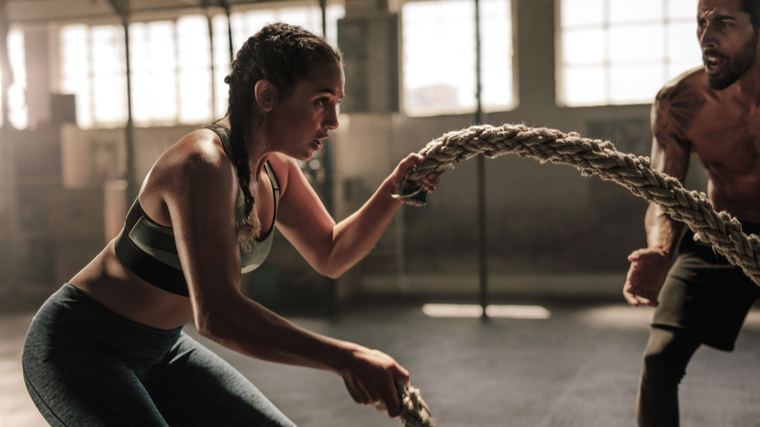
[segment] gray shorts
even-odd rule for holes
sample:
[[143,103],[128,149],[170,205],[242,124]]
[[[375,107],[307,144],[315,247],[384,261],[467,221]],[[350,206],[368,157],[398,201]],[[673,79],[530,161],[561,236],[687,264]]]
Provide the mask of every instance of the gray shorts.
[[[709,243],[694,242],[692,231],[684,225],[685,229],[678,246],[676,257],[658,297],[659,305],[655,312],[653,326],[682,330],[687,332],[705,344],[722,350],[731,351],[750,308],[760,296],[760,288],[740,268],[730,264],[726,258],[717,254]],[[760,234],[760,225],[742,222],[743,230],[746,234]]]
[[181,328],[170,330],[155,329],[129,320],[104,307],[70,284],[66,284],[50,297],[35,316],[27,335],[23,355],[23,372],[28,391],[41,413],[52,426],[147,426],[249,426],[296,427],[260,391],[224,360],[182,332]]

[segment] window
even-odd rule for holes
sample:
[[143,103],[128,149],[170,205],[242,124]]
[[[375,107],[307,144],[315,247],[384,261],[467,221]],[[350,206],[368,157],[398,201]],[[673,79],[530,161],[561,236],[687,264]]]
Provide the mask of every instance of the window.
[[[233,13],[230,18],[232,29],[233,46],[240,47],[251,36],[255,34],[260,28],[269,23],[282,22],[300,26],[318,35],[322,35],[322,23],[321,8],[317,6],[308,6],[306,7],[286,7],[262,9],[256,9],[245,12]],[[214,65],[216,80],[216,98],[215,115],[220,117],[227,113],[228,86],[222,80],[230,72],[229,53],[229,41],[227,20],[225,16],[216,16],[213,21],[214,41]],[[327,40],[332,46],[337,46],[337,21],[345,16],[345,7],[341,4],[334,4],[326,6]]]
[[[7,43],[8,53],[11,71],[13,74],[13,80],[8,90],[8,105],[9,103],[8,117],[11,124],[15,127],[21,129],[26,128],[28,120],[28,110],[26,102],[26,97],[27,79],[26,75],[24,37],[23,32],[18,29],[13,29],[8,32]],[[2,118],[0,115],[0,124],[2,124]]]
[[[475,8],[473,0],[409,1],[402,6],[404,105],[406,113],[413,116],[473,112],[476,108]],[[514,106],[512,59],[511,5],[509,0],[480,0],[481,38],[482,102],[484,111],[506,110]]]
[[211,55],[208,22],[207,17],[197,16],[188,16],[178,20],[176,25],[177,47],[178,109],[179,121],[186,123],[199,123],[213,117],[211,69]]
[[[173,21],[160,21],[145,23],[135,23],[130,26],[130,59],[132,94],[132,105],[133,119],[136,124],[171,123],[179,119],[178,72],[177,60],[178,52],[175,42],[175,26]],[[201,63],[207,56],[200,45],[198,49],[198,59]],[[199,91],[203,82],[199,82]],[[207,34],[207,29],[200,34]],[[208,81],[204,86],[210,86]]]
[[78,124],[86,129],[96,123],[101,125],[114,126],[122,124],[126,119],[126,88],[123,33],[123,27],[115,25],[106,25],[89,27],[85,25],[72,25],[63,27],[60,34],[61,48],[61,90],[76,95],[76,111]]
[[[203,123],[226,114],[228,87],[223,81],[230,69],[229,37],[226,15],[212,16],[213,54],[209,36],[208,19],[203,15],[188,15],[175,20],[131,23],[129,29],[133,121],[141,126]],[[124,126],[127,119],[126,74],[124,31],[122,25],[68,25],[63,27],[60,34],[61,70],[61,86],[64,92],[76,94],[78,125],[83,128]],[[238,47],[266,23],[280,21],[302,26],[321,35],[321,11],[319,6],[253,10],[231,14],[233,44]],[[343,6],[332,5],[327,8],[328,40],[333,44],[337,38],[337,19],[344,15]]]
[[644,103],[652,102],[657,92],[667,81],[692,68],[701,64],[700,48],[696,36],[696,18],[698,0],[558,0],[560,4],[560,23],[558,104],[570,106]]

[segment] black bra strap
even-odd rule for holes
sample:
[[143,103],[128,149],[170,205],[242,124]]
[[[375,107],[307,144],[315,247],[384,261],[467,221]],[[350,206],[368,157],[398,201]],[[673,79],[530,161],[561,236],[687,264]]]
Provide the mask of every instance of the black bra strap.
[[221,140],[223,148],[225,152],[232,162],[237,168],[237,160],[233,149],[230,141],[228,132],[226,128],[220,125],[214,124],[206,126],[206,128],[215,132]]
[[144,213],[137,199],[128,213],[126,223],[115,243],[115,253],[123,265],[147,282],[166,291],[183,296],[189,296],[188,287],[183,272],[159,261],[143,251],[129,238],[129,234],[137,221]]

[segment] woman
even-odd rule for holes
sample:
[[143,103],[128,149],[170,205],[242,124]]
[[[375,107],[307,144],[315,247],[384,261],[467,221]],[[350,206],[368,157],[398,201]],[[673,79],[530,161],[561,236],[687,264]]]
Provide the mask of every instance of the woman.
[[[294,160],[308,160],[338,124],[336,108],[343,94],[344,77],[341,54],[318,37],[298,27],[274,23],[250,38],[238,53],[226,82],[230,85],[228,116],[209,127],[191,132],[163,153],[147,176],[120,235],[43,305],[31,325],[23,355],[24,375],[29,393],[46,419],[54,426],[187,426],[293,426],[253,385],[224,361],[180,331],[192,318],[199,333],[229,348],[260,359],[327,370],[341,375],[351,397],[358,403],[372,405],[394,417],[401,413],[393,381],[408,381],[408,372],[385,353],[305,331],[240,294],[241,271],[248,271],[261,264],[270,246],[274,224],[319,273],[336,278],[370,252],[401,203],[394,199],[406,171],[424,159],[414,153],[403,160],[362,208],[336,225],[304,177]],[[426,190],[432,191],[440,176],[431,173],[425,181]]]

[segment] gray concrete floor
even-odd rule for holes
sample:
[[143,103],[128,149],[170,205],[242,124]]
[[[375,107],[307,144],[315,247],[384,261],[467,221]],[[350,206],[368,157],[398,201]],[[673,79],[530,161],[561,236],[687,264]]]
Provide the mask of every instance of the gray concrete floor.
[[[343,309],[336,320],[293,318],[295,322],[314,331],[383,350],[393,356],[412,373],[412,384],[421,389],[439,427],[549,427],[602,427],[633,426],[634,404],[641,353],[647,340],[651,309],[633,308],[618,304],[586,303],[545,303],[553,315],[547,320],[492,319],[484,323],[477,319],[446,319],[425,317],[418,304],[366,302]],[[751,312],[733,354],[706,348],[700,349],[690,365],[681,388],[682,427],[759,427],[760,419],[760,311]],[[354,426],[377,427],[402,425],[371,409],[353,404],[339,377],[328,373],[253,360],[201,339],[253,381],[282,411],[301,427]],[[20,358],[23,339],[33,313],[0,314],[0,427],[36,427],[45,425],[26,393],[20,371]],[[191,324],[186,330],[194,334]]]

